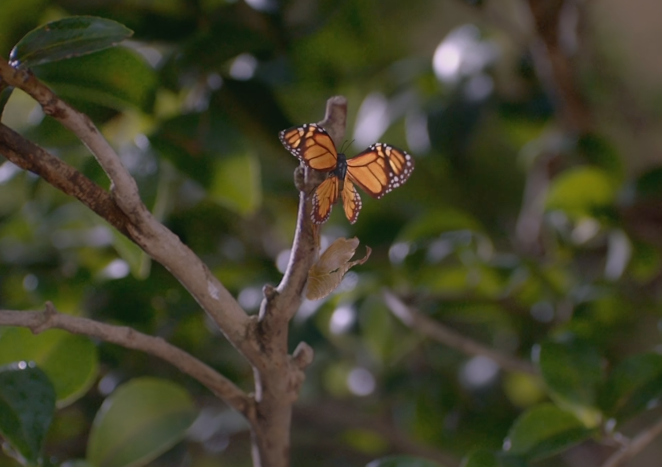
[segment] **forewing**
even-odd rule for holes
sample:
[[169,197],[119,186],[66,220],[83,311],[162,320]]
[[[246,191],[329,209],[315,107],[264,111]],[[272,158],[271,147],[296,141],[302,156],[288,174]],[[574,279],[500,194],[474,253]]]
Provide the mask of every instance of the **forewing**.
[[337,151],[331,138],[324,128],[316,124],[311,123],[281,131],[279,135],[280,140],[284,147],[306,165],[316,170],[327,172],[335,169],[337,162]]
[[355,157],[347,160],[347,170],[348,178],[358,185],[371,196],[378,199],[387,193],[403,184],[410,176],[414,168],[413,157],[404,151],[389,145],[377,142]]

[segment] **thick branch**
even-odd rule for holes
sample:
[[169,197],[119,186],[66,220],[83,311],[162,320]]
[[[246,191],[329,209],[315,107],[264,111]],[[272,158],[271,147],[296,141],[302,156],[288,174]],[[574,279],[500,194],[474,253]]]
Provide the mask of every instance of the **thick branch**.
[[[318,227],[313,225],[310,214],[311,206],[310,195],[317,184],[321,182],[320,174],[306,167],[300,167],[295,174],[297,187],[300,191],[296,230],[288,266],[279,287],[266,286],[255,332],[263,357],[254,367],[258,421],[252,428],[254,445],[253,457],[256,467],[284,467],[289,465],[290,432],[292,412],[292,405],[296,400],[305,376],[303,370],[312,360],[312,349],[302,342],[291,357],[288,353],[288,323],[302,304],[302,296],[310,268],[318,257],[319,239]],[[336,142],[340,142],[344,136],[347,102],[341,95],[328,99],[325,118],[320,123],[329,133]]]
[[[300,189],[300,197],[295,236],[288,266],[272,300],[267,299],[263,305],[261,319],[267,327],[286,325],[296,312],[301,304],[303,291],[308,277],[309,270],[318,257],[319,242],[318,227],[312,224],[311,215],[310,195],[314,189],[320,182],[319,173],[305,166],[305,173],[303,185]],[[327,101],[325,118],[318,123],[325,128],[338,147],[344,138],[345,131],[347,107],[347,99],[342,96],[334,96]]]
[[170,344],[163,339],[144,334],[125,326],[115,326],[84,318],[58,313],[49,301],[44,312],[0,310],[0,326],[16,326],[29,328],[33,333],[37,334],[49,329],[61,329],[76,334],[86,335],[131,349],[139,350],[157,357],[171,364],[198,381],[233,408],[244,415],[250,420],[254,418],[254,401],[229,380],[201,361],[184,351]]
[[533,374],[538,374],[534,367],[531,363],[510,356],[472,340],[449,328],[433,320],[412,308],[407,306],[392,293],[385,291],[384,295],[386,303],[392,313],[406,325],[420,333],[432,338],[449,347],[471,356],[483,356],[489,358],[499,365],[503,370]]
[[601,467],[618,467],[624,464],[628,460],[640,452],[661,434],[662,434],[662,419],[660,419],[654,425],[640,433],[627,444],[612,455]]
[[143,206],[136,183],[115,152],[90,119],[86,115],[79,112],[63,101],[50,89],[42,83],[28,70],[13,68],[4,58],[0,58],[0,75],[7,84],[21,89],[30,95],[39,103],[46,114],[54,118],[71,131],[90,149],[112,182],[114,190],[118,190],[122,195],[120,207],[130,217]]
[[[77,111],[59,98],[46,86],[40,82],[27,70],[16,70],[0,57],[0,77],[5,83],[24,90],[40,103],[45,113],[56,119],[72,132],[88,146],[113,183],[112,198],[130,222],[124,222],[122,231],[154,259],[162,264],[182,283],[201,306],[217,324],[229,341],[254,365],[263,360],[257,345],[249,332],[250,318],[231,295],[202,262],[179,238],[152,216],[140,199],[135,181],[123,165],[119,157],[87,116]],[[13,157],[31,160],[32,166],[38,166],[41,172],[51,173],[55,170],[64,170],[64,166],[40,161],[34,157],[33,148],[25,144],[11,147],[11,141],[16,142],[16,136],[5,132],[5,136],[12,137],[2,143]],[[80,174],[72,169],[60,175],[59,180],[66,176],[78,181]],[[64,188],[76,191],[71,186],[58,183],[57,187],[70,194],[76,195]],[[95,211],[114,225],[116,220],[106,216],[105,212]]]
[[51,185],[65,193],[76,198],[89,208],[107,221],[120,232],[132,240],[132,238],[127,228],[129,221],[125,214],[115,203],[110,194],[67,163],[54,156],[39,146],[26,139],[6,126],[0,123],[0,153],[13,163],[21,168],[32,172],[38,175]]

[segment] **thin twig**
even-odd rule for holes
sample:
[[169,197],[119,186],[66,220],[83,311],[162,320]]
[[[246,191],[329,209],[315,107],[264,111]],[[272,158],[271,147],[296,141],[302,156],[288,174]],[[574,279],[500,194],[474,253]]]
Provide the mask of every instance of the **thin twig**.
[[397,317],[406,325],[422,334],[432,338],[449,347],[471,356],[482,356],[490,358],[504,370],[532,374],[537,374],[535,367],[529,362],[513,357],[479,343],[433,320],[414,309],[405,305],[402,301],[389,291],[384,291],[385,302],[393,314]]
[[649,444],[662,433],[662,418],[652,426],[640,433],[624,446],[613,454],[601,467],[618,467],[631,458],[640,452]]
[[0,310],[0,326],[16,326],[29,328],[36,334],[49,329],[61,329],[76,334],[85,335],[122,346],[130,349],[139,350],[157,357],[169,363],[198,381],[233,408],[244,415],[249,419],[253,418],[254,408],[254,401],[231,381],[201,361],[184,351],[160,338],[141,333],[130,327],[110,325],[93,320],[60,313],[48,301],[45,311],[24,311]]

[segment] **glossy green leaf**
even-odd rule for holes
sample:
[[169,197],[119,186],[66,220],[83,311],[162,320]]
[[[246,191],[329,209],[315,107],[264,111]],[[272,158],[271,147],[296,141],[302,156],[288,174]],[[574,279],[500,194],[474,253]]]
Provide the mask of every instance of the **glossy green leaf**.
[[428,460],[411,456],[406,456],[391,456],[375,460],[366,465],[366,467],[442,467],[442,465]]
[[511,456],[506,453],[501,452],[497,453],[483,449],[475,449],[464,458],[461,467],[528,467],[528,465],[523,458],[515,456]]
[[546,341],[541,344],[538,363],[542,377],[554,400],[562,407],[572,412],[588,426],[594,426],[599,422],[600,414],[596,407],[597,401],[597,389],[602,379],[602,371],[600,355],[594,348],[579,342],[569,342],[565,343]]
[[43,441],[51,423],[55,406],[55,393],[52,385],[46,374],[42,371],[32,362],[21,361],[0,367],[0,434],[10,444],[11,448],[31,463],[36,463],[40,456]]
[[179,441],[184,437],[186,431],[196,417],[196,410],[190,396],[183,388],[169,381],[147,377],[133,380],[119,387],[105,401],[95,417],[88,443],[87,460],[97,467],[135,467],[145,465]]
[[591,435],[592,431],[584,426],[580,420],[572,414],[564,411],[551,404],[543,404],[527,411],[518,418],[511,428],[504,444],[504,450],[511,454],[531,459],[540,459],[551,456],[586,439]]
[[497,456],[493,452],[481,449],[473,451],[463,459],[462,467],[500,467],[500,465]]
[[47,374],[55,389],[58,408],[68,405],[84,395],[94,382],[98,371],[98,359],[96,347],[89,338],[58,330],[49,330],[34,336],[27,328],[5,328],[0,335],[0,365],[20,360],[35,361],[43,371]]
[[594,215],[596,211],[603,209],[615,201],[617,191],[617,187],[612,178],[604,170],[594,167],[584,166],[567,170],[553,180],[546,200],[546,208],[550,210],[561,210],[572,217],[581,217]]
[[137,108],[144,111],[150,111],[154,103],[157,81],[156,74],[143,57],[136,52],[125,47],[115,47],[92,54],[37,66],[32,69],[38,77],[51,86],[59,96],[68,101],[88,103],[122,111],[127,108]]
[[238,155],[231,157],[224,158],[217,163],[215,174],[210,193],[213,199],[230,209],[244,215],[253,213],[260,206],[262,198],[259,161],[251,155]]
[[92,16],[74,16],[45,24],[31,31],[19,41],[10,53],[10,62],[14,67],[24,68],[83,55],[109,48],[130,37],[134,32],[121,24],[111,20]]
[[638,414],[644,410],[654,401],[662,396],[662,355],[651,353],[637,355],[623,361],[612,370],[604,386],[601,396],[601,405],[607,416],[615,418],[620,422]]

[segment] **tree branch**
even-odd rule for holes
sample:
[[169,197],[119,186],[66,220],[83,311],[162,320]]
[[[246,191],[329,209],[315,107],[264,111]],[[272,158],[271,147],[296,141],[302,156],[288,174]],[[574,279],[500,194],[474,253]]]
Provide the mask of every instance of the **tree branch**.
[[120,232],[132,240],[133,239],[128,229],[129,220],[122,210],[116,205],[110,194],[73,167],[32,142],[26,139],[5,125],[0,123],[0,153],[13,163],[23,169],[38,175],[48,183],[66,194],[74,197],[108,222]]
[[601,467],[618,467],[631,458],[640,452],[649,444],[662,433],[662,419],[659,419],[654,425],[640,433],[628,443],[612,455]]
[[[4,58],[0,58],[0,78],[5,83],[23,90],[39,102],[45,113],[56,119],[86,144],[112,181],[112,195],[105,195],[104,200],[109,196],[130,222],[121,219],[122,231],[154,259],[165,266],[191,294],[218,326],[229,341],[254,365],[263,361],[258,345],[249,333],[251,319],[201,260],[172,232],[151,215],[140,199],[136,183],[114,150],[87,116],[77,111],[58,97],[28,70],[18,70],[10,66]],[[0,148],[4,147],[14,160],[23,159],[31,163],[17,161],[19,166],[31,165],[34,172],[54,175],[49,179],[59,181],[56,187],[76,197],[77,188],[71,184],[59,183],[66,178],[82,180],[80,173],[65,165],[53,163],[53,157],[44,162],[37,157],[43,152],[36,150],[36,146],[28,142],[21,141],[22,137],[5,131],[0,136]],[[117,214],[113,211],[94,210],[114,226],[119,222],[109,214]],[[65,171],[56,177],[53,173],[60,170]]]
[[45,114],[54,118],[73,133],[88,147],[108,176],[113,185],[112,189],[122,194],[118,199],[118,203],[123,211],[135,222],[138,211],[144,209],[135,180],[124,166],[114,150],[89,118],[84,114],[76,110],[57,96],[54,92],[38,80],[29,69],[15,69],[4,58],[0,58],[0,75],[7,84],[23,90],[37,101],[41,106]]
[[84,335],[122,346],[130,349],[139,350],[157,357],[169,363],[198,381],[234,409],[246,416],[249,420],[254,419],[254,401],[233,383],[225,377],[201,361],[184,351],[160,338],[141,333],[130,327],[110,325],[93,320],[59,313],[51,303],[47,301],[45,311],[24,311],[0,310],[0,326],[15,326],[29,328],[35,335],[49,329],[61,329],[76,334]]
[[[316,186],[323,180],[323,175],[307,167],[300,166],[295,173],[295,184],[300,191],[296,230],[288,266],[278,287],[264,286],[264,295],[255,329],[255,335],[264,358],[254,366],[258,422],[253,428],[254,451],[253,458],[256,467],[284,467],[289,465],[289,456],[292,406],[298,397],[299,390],[305,378],[303,371],[312,361],[314,351],[306,344],[301,342],[291,357],[288,353],[288,324],[301,305],[303,293],[310,269],[318,257],[319,243],[318,227],[311,222],[311,194]],[[328,99],[325,118],[320,123],[337,143],[343,139],[346,120],[347,102],[341,95]]]
[[537,375],[535,367],[531,363],[510,356],[472,340],[449,328],[427,317],[411,307],[406,306],[402,301],[389,291],[384,291],[385,302],[393,314],[397,317],[406,325],[420,333],[434,339],[447,346],[470,356],[483,356],[489,358],[499,365],[503,370]]

